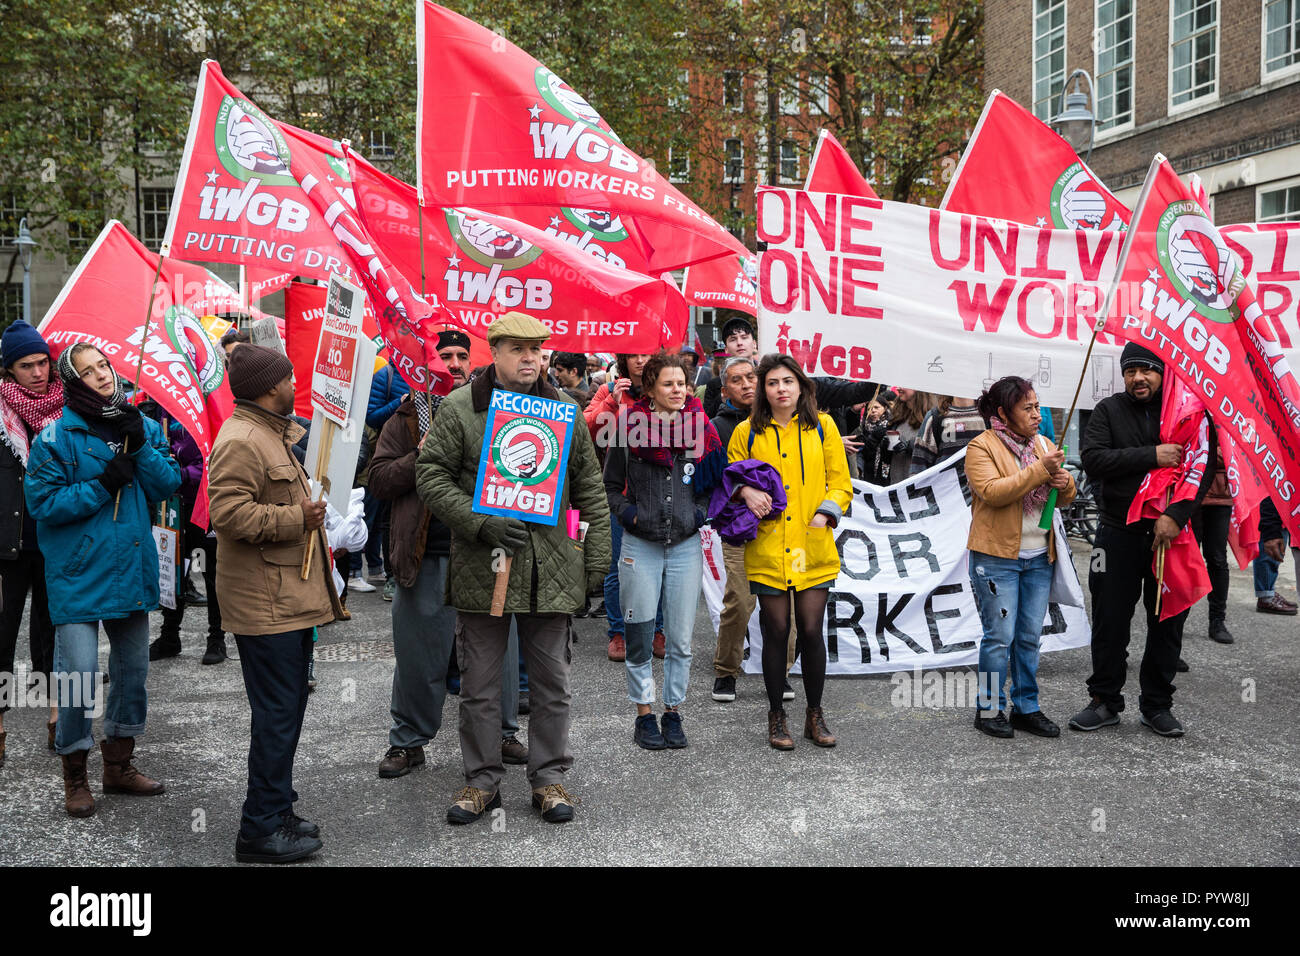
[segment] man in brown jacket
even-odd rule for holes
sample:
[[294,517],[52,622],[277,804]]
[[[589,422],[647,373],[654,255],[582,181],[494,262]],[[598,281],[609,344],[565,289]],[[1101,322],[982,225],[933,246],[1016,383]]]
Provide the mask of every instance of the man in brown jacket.
[[[286,862],[306,857],[322,847],[317,826],[294,815],[293,764],[308,697],[307,681],[314,626],[340,619],[342,610],[329,573],[329,551],[323,530],[326,502],[312,500],[307,476],[290,450],[305,430],[289,418],[294,406],[293,365],[275,350],[243,344],[230,356],[229,377],[237,408],[216,436],[209,464],[210,513],[218,544],[217,586],[222,595],[223,620],[235,636],[252,715],[248,788],[235,852],[239,862]],[[300,578],[308,541],[313,534],[317,541],[306,581]]]

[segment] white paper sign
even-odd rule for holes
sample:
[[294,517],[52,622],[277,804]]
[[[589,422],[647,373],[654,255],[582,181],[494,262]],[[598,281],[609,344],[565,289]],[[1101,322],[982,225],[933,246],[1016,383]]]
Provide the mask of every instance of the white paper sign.
[[174,610],[177,606],[177,571],[176,558],[178,543],[178,534],[175,530],[154,525],[152,529],[156,551],[158,556],[160,605],[165,608]]
[[[345,424],[358,393],[356,377],[359,343],[369,339],[362,332],[365,296],[360,288],[332,273],[330,280],[311,379],[311,400],[314,407],[340,426]],[[368,385],[361,405],[368,397]]]
[[[324,475],[329,483],[328,501],[342,514],[348,514],[349,496],[354,482],[357,461],[364,438],[364,429],[374,365],[377,350],[374,342],[363,336],[359,341],[357,371],[354,386],[357,399],[352,405],[349,415],[342,427],[336,427],[332,440],[330,458],[324,469]],[[326,416],[318,406],[314,410],[305,460],[309,475],[314,475],[320,451],[320,442],[325,428]]]

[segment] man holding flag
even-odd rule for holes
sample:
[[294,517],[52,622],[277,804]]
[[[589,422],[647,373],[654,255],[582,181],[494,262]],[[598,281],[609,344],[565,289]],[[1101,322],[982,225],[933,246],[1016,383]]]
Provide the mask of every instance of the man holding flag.
[[[1120,356],[1126,391],[1105,398],[1096,406],[1083,439],[1082,462],[1091,480],[1098,485],[1101,517],[1089,579],[1092,602],[1092,674],[1087,682],[1092,701],[1069,721],[1071,730],[1090,731],[1118,724],[1124,707],[1123,688],[1133,612],[1140,596],[1146,609],[1147,638],[1140,671],[1140,722],[1162,736],[1182,736],[1183,727],[1171,712],[1175,676],[1179,663],[1186,608],[1161,620],[1156,608],[1161,585],[1153,570],[1152,552],[1168,548],[1178,538],[1206,494],[1208,483],[1202,480],[1191,497],[1179,495],[1156,516],[1129,522],[1130,509],[1149,473],[1159,469],[1174,469],[1184,462],[1184,446],[1161,441],[1161,394],[1166,368],[1159,356],[1131,341]],[[1214,459],[1217,443],[1213,427],[1200,431],[1208,445],[1208,460]]]

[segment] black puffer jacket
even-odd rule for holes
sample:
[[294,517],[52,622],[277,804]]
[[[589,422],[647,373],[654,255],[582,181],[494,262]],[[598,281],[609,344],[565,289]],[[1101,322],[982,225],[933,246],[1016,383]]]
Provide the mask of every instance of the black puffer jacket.
[[652,463],[622,448],[614,448],[606,455],[604,481],[612,519],[620,521],[626,531],[645,539],[668,545],[675,544],[695,535],[706,522],[709,493],[698,494],[698,485],[693,481],[686,481],[688,467],[694,472],[693,460],[676,454],[671,469]]
[[0,559],[18,559],[22,550],[36,550],[37,546],[34,522],[28,514],[24,494],[25,470],[22,463],[6,443],[0,442]]
[[[1094,409],[1082,441],[1081,462],[1091,481],[1099,486],[1098,500],[1102,524],[1120,528],[1129,527],[1127,520],[1128,510],[1145,475],[1157,467],[1157,447],[1160,442],[1161,393],[1157,392],[1148,403],[1138,402],[1125,391],[1104,398]],[[1183,527],[1200,505],[1211,481],[1205,480],[1194,501],[1182,501],[1171,504],[1165,513]],[[1217,438],[1214,428],[1209,428],[1210,460],[1214,460],[1217,453]],[[1154,522],[1149,518],[1131,525],[1135,530],[1150,530]]]

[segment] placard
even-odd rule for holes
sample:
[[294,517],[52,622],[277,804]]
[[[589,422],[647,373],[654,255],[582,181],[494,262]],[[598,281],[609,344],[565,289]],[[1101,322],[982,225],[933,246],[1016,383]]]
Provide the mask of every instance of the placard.
[[364,337],[362,331],[365,296],[359,288],[333,274],[330,278],[316,355],[313,365],[311,387],[312,405],[340,427],[346,423],[355,395],[358,343]]
[[576,403],[495,388],[490,399],[486,430],[471,508],[475,513],[501,515],[553,526],[557,523],[574,426],[578,410]]

